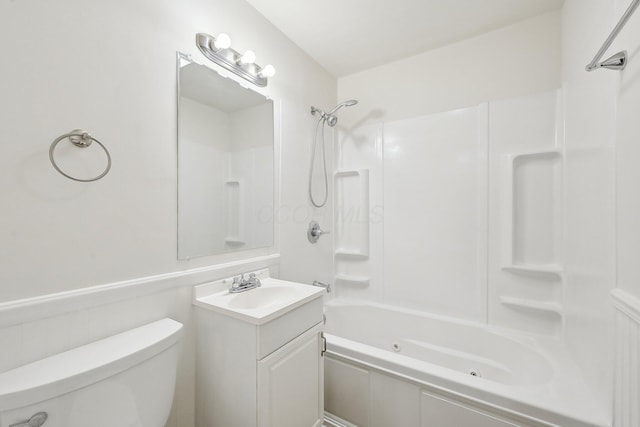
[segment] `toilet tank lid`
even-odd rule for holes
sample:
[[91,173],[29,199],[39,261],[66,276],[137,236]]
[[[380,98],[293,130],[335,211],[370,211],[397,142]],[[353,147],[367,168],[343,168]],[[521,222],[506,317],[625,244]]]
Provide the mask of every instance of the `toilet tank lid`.
[[53,398],[100,381],[124,371],[170,348],[178,342],[182,324],[166,317],[161,320],[58,354],[37,361],[0,374],[0,411],[18,408]]

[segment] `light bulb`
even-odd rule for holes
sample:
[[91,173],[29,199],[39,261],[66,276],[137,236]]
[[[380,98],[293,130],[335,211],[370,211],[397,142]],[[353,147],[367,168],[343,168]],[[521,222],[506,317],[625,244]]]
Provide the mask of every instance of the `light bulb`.
[[217,50],[226,49],[228,49],[231,45],[231,40],[229,36],[225,33],[220,33],[215,39],[213,44]]
[[244,52],[244,53],[237,62],[238,66],[239,65],[253,64],[255,62],[256,56],[254,52],[250,50],[248,50]]
[[273,77],[275,74],[275,69],[272,65],[268,64],[269,65],[264,66],[258,74],[260,78],[266,78]]

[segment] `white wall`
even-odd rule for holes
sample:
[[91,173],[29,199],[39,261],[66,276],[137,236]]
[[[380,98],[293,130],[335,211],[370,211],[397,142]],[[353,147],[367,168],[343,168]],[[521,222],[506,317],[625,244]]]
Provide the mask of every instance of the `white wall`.
[[[159,274],[186,270],[200,272],[213,265],[286,251],[282,266],[288,278],[301,280],[322,279],[315,267],[330,269],[331,256],[306,241],[306,223],[279,216],[275,247],[179,262],[176,258],[176,50],[191,54],[201,62],[206,61],[194,45],[195,32],[229,33],[237,50],[254,49],[260,64],[273,63],[278,72],[263,92],[275,100],[277,121],[276,125],[276,189],[282,176],[285,180],[275,199],[295,208],[300,205],[311,214],[304,194],[312,121],[309,111],[310,104],[334,105],[337,81],[313,61],[243,0],[129,1],[33,0],[0,3],[0,45],[5,56],[0,83],[0,206],[0,348],[17,348],[16,357],[0,356],[1,371],[169,314],[189,324],[190,292],[171,290],[161,297],[138,298],[137,279],[150,276],[153,290]],[[82,126],[107,146],[113,158],[112,172],[99,182],[84,184],[68,180],[53,170],[48,158],[49,145],[58,136]],[[193,426],[193,387],[192,340],[188,340],[181,365],[176,407],[169,426]],[[239,263],[221,273],[184,276],[180,286],[226,277],[263,265]],[[81,313],[86,307],[75,303],[78,289],[106,284],[90,307],[96,314]],[[50,335],[55,324],[65,333]],[[33,302],[39,308],[28,309]]]
[[566,341],[578,366],[582,369],[585,378],[604,406],[610,407],[612,366],[611,352],[612,342],[610,290],[615,284],[615,234],[614,159],[616,96],[616,83],[620,73],[604,70],[587,73],[584,68],[605,40],[617,20],[613,3],[594,0],[567,0],[563,10],[562,74],[565,103],[565,137],[566,141],[565,202],[565,272],[566,288],[564,297],[567,313],[565,324]]
[[355,107],[341,110],[341,124],[349,127],[364,121],[387,121],[474,106],[484,101],[538,93],[557,88],[560,84],[560,12],[556,11],[526,20],[498,30],[411,57],[341,78],[338,82],[338,99],[358,99],[360,103]]
[[[276,136],[282,136],[282,152],[276,156],[285,165],[295,165],[283,174],[282,201],[292,205],[305,200],[303,179],[309,165],[297,167],[300,159],[308,159],[311,120],[308,110],[310,104],[332,105],[335,101],[335,80],[245,2],[236,0],[190,1],[89,2],[73,0],[55,1],[3,2],[0,6],[0,44],[7,59],[0,84],[0,114],[4,121],[0,133],[0,198],[3,209],[0,225],[0,302],[228,261],[273,252],[278,248],[178,262],[176,258],[176,111],[175,52],[181,50],[205,61],[194,44],[195,32],[229,32],[236,50],[254,49],[260,64],[273,63],[278,71],[265,92],[282,106]],[[54,138],[77,127],[86,128],[110,149],[114,167],[104,180],[89,184],[75,183],[57,174],[49,163],[47,151]],[[282,250],[295,255],[308,249],[305,234],[306,224],[292,223],[291,218],[284,218]],[[301,271],[313,272],[320,251],[311,251],[300,261],[284,257],[284,271],[291,271],[290,278],[308,279]]]
[[[627,50],[630,58],[626,69],[619,74],[619,81],[617,78],[616,134],[617,248],[617,285],[623,290],[640,298],[640,265],[638,258],[640,251],[640,200],[638,186],[640,179],[640,168],[637,164],[640,160],[640,123],[637,114],[640,103],[640,84],[638,80],[640,73],[640,63],[638,59],[640,51],[640,20],[637,12],[624,28],[610,54],[620,50]],[[616,0],[616,16],[620,16],[628,5],[628,1]]]
[[[627,68],[615,76],[617,87],[615,146],[616,186],[616,274],[617,288],[614,292],[617,312],[616,319],[617,342],[614,411],[615,427],[631,427],[640,424],[640,326],[640,267],[638,261],[640,254],[640,193],[638,189],[640,170],[638,166],[640,159],[640,124],[637,113],[640,107],[640,65],[638,53],[640,52],[640,20],[637,10],[620,35],[610,54],[622,49],[627,50],[629,57]],[[615,16],[621,16],[628,6],[626,0],[615,0]]]

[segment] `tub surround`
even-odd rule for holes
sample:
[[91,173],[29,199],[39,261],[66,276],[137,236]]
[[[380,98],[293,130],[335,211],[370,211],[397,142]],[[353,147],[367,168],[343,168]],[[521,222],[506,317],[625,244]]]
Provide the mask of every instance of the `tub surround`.
[[564,311],[563,210],[564,132],[562,90],[554,90],[530,96],[488,101],[476,106],[341,130],[338,171],[335,175],[336,193],[334,234],[336,296],[343,298],[372,301],[555,337],[562,336]]

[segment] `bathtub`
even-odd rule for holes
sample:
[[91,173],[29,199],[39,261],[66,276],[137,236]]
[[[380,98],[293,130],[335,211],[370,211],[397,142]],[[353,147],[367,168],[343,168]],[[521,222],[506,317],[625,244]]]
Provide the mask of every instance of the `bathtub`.
[[327,413],[327,425],[369,427],[463,427],[554,426],[565,427],[610,426],[611,422],[605,411],[594,400],[560,341],[552,338],[534,337],[480,325],[378,304],[356,304],[334,299],[326,305],[325,409]]

